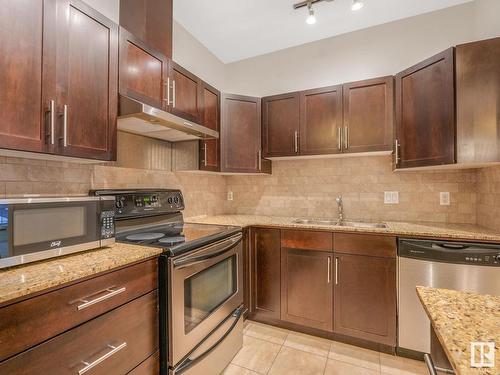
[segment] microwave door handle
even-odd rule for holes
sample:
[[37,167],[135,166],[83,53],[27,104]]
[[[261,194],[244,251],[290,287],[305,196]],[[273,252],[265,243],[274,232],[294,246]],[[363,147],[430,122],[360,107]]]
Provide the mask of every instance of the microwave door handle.
[[213,352],[232,332],[235,328],[242,315],[245,313],[246,309],[242,306],[235,311],[231,316],[234,320],[228,330],[222,335],[220,339],[216,342],[208,349],[200,355],[194,358],[186,358],[177,368],[174,372],[175,375],[180,375],[186,372],[192,367],[201,361]]
[[235,247],[239,243],[243,240],[241,234],[235,238],[233,238],[225,242],[229,242],[229,244],[222,247],[217,247],[217,251],[210,252],[205,254],[197,255],[195,254],[191,256],[184,257],[180,259],[173,261],[173,265],[175,269],[180,269],[185,268],[204,261],[217,257],[226,253]]

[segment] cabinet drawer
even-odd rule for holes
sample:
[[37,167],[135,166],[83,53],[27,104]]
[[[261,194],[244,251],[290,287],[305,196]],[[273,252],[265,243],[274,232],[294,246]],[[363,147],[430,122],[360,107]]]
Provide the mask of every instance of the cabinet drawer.
[[396,252],[397,246],[395,237],[390,236],[357,234],[334,234],[334,252],[357,255],[377,256],[378,257],[396,257]]
[[115,271],[17,303],[5,307],[0,309],[0,361],[18,353],[117,307],[157,288],[157,258]]
[[158,333],[157,290],[148,294],[33,348],[6,361],[0,365],[0,374],[23,375],[55,374],[62,375],[69,374],[73,375],[78,374],[106,375],[127,373],[158,350]]
[[138,366],[128,373],[128,375],[158,375],[160,372],[160,357],[159,352],[157,352],[148,358]]
[[290,230],[282,230],[281,247],[286,248],[299,249],[304,250],[327,251],[332,252],[332,233],[328,232],[314,231]]

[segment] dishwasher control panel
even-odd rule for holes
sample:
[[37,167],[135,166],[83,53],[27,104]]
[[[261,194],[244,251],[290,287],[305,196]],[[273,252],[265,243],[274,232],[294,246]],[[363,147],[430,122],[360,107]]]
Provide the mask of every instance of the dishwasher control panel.
[[399,239],[398,244],[398,256],[403,257],[431,261],[459,264],[465,264],[487,266],[500,267],[500,246],[489,244],[447,241],[427,240]]

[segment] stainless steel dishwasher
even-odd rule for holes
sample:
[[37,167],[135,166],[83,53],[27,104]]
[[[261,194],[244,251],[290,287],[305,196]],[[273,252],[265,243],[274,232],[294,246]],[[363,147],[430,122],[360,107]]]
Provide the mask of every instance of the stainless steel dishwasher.
[[500,295],[500,245],[475,243],[404,239],[399,239],[398,248],[398,267],[399,274],[398,287],[398,349],[424,353],[430,353],[430,323],[416,293],[415,286],[424,286],[472,292],[481,294]]

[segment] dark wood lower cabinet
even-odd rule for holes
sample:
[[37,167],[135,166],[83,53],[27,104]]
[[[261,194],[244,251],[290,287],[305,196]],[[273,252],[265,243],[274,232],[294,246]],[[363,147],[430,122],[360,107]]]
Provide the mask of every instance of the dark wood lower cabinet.
[[251,263],[250,267],[251,271],[251,316],[261,319],[280,319],[280,229],[255,228],[251,228]]
[[0,364],[0,374],[22,375],[56,374],[60,375],[69,374],[74,375],[94,363],[91,374],[126,374],[158,350],[159,338],[157,300],[158,294],[156,290],[112,311],[18,355]]
[[392,346],[396,346],[396,258],[381,258],[366,256],[335,253],[334,323],[334,332],[340,334],[376,342]]
[[159,350],[155,353],[130,372],[129,371],[128,375],[158,375],[160,371],[160,359]]
[[302,250],[286,248],[281,248],[281,320],[327,331],[333,331],[333,274],[332,270],[333,258],[333,253],[306,250]]

